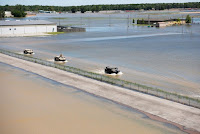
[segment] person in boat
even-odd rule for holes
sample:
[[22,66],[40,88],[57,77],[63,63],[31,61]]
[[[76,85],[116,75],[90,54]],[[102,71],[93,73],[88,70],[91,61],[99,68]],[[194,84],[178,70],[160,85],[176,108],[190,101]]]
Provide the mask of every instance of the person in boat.
[[33,50],[29,49],[25,49],[24,52],[24,54],[33,54]]
[[61,53],[60,55],[55,57],[54,60],[57,61],[66,61],[66,59]]
[[105,68],[105,73],[108,74],[113,74],[113,73],[117,74],[121,71],[120,70],[119,71],[117,67],[113,68],[108,66]]

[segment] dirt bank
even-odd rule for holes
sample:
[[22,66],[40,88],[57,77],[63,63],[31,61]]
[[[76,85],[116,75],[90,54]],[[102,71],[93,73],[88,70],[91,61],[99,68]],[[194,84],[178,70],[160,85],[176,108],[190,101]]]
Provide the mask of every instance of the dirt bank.
[[132,91],[119,87],[111,85],[91,79],[67,72],[53,68],[44,66],[34,63],[26,61],[12,57],[0,54],[0,61],[23,69],[40,75],[47,78],[57,81],[61,83],[75,87],[95,95],[103,97],[121,104],[127,105],[128,106],[150,114],[154,115],[158,118],[162,118],[169,122],[181,125],[184,129],[189,129],[192,131],[189,133],[196,133],[193,130],[200,132],[200,109],[195,108],[184,105],[166,100],[162,99],[152,96]]

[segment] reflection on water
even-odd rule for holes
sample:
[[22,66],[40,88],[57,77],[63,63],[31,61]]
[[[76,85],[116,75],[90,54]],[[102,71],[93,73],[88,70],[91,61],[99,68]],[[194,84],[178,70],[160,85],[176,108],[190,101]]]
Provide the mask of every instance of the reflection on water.
[[121,39],[136,38],[142,38],[147,37],[160,36],[169,35],[182,34],[180,33],[158,33],[160,34],[155,34],[141,35],[133,35],[123,36],[119,36],[105,37],[91,38],[77,39],[72,40],[68,40],[69,42],[73,41],[71,42],[76,41],[74,42],[81,41],[97,41],[108,40]]
[[[0,133],[3,134],[51,134],[67,134],[65,133],[75,134],[79,133],[84,134],[93,133],[97,134],[108,133],[122,134],[123,133],[130,134],[134,133],[147,134],[151,133],[155,134],[166,133],[184,133],[172,125],[151,120],[141,113],[136,111],[104,99],[95,97],[72,87],[65,86],[53,81],[41,77],[37,75],[26,72],[4,64],[0,64],[0,79],[1,83],[0,94],[0,105],[1,109],[0,116]],[[11,82],[12,80],[12,84],[7,84]]]
[[[200,38],[200,25],[194,24],[190,26],[186,25],[174,26],[163,28],[149,28],[146,26],[138,26],[129,24],[127,28],[127,15],[131,14],[113,14],[110,18],[108,14],[78,14],[44,15],[40,14],[36,17],[39,19],[44,19],[56,22],[59,21],[56,17],[68,18],[61,21],[60,19],[62,25],[76,24],[81,22],[86,25],[80,25],[86,28],[86,32],[71,33],[67,33],[54,36],[42,37],[29,37],[7,38],[1,38],[0,43],[0,48],[6,49],[17,52],[21,51],[27,48],[33,49],[35,53],[34,57],[45,59],[50,59],[59,53],[61,53],[66,56],[68,61],[65,65],[77,67],[86,70],[94,72],[97,70],[101,70],[108,66],[117,66],[124,74],[119,76],[122,79],[163,89],[168,91],[196,97],[197,95],[200,96],[200,44],[199,46]],[[134,17],[141,16],[145,18],[146,13],[136,13],[131,15]],[[164,14],[152,16],[154,17],[158,16],[165,17],[169,17],[169,13],[168,15]],[[181,15],[179,14],[174,14],[173,18]],[[108,26],[109,22],[113,25]],[[195,19],[196,23],[199,19]]]

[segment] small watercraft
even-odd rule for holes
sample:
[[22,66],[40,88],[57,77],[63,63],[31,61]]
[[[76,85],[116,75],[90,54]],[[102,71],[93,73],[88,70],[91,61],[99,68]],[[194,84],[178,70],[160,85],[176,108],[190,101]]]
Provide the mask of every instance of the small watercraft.
[[57,61],[66,61],[66,58],[61,54],[58,56],[54,57],[54,60]]
[[113,74],[113,73],[117,74],[121,71],[120,70],[119,71],[117,67],[112,68],[112,67],[107,66],[105,69],[105,73],[108,74]]
[[33,50],[29,49],[25,49],[24,52],[24,54],[33,54]]

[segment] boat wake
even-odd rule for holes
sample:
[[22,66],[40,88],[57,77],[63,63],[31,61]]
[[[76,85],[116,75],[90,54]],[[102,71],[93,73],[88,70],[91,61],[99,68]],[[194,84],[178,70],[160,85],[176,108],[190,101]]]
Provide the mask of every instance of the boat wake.
[[119,76],[123,74],[121,71],[117,74],[116,73],[108,74],[104,72],[106,71],[102,70],[95,70],[94,72],[98,74],[106,75],[111,76]]
[[36,53],[29,54],[25,54],[22,52],[17,52],[18,54],[25,55],[34,55]]
[[58,63],[64,63],[69,62],[67,60],[63,61],[56,61],[53,59],[48,59],[46,60],[51,62]]

